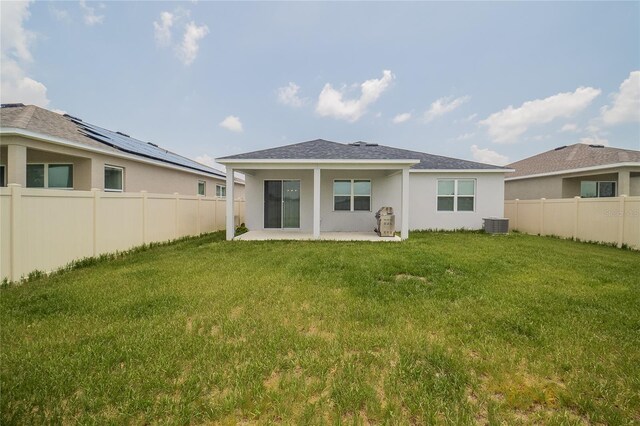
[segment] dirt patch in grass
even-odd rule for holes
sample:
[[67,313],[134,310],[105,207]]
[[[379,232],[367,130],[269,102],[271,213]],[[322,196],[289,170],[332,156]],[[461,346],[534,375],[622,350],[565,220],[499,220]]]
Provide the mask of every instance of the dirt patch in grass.
[[273,370],[270,376],[263,381],[263,385],[265,389],[273,391],[274,390],[278,389],[282,374],[277,370]]
[[406,281],[411,280],[416,280],[425,283],[429,283],[429,281],[425,277],[408,274],[404,274],[403,273],[395,275],[395,281],[398,282]]

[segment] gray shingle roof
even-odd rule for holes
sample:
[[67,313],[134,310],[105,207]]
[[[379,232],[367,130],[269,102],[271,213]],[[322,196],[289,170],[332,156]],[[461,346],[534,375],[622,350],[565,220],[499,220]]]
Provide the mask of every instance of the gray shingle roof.
[[509,166],[516,171],[507,177],[512,178],[549,173],[567,171],[588,167],[610,165],[628,162],[640,162],[640,151],[631,150],[608,147],[604,147],[600,145],[588,145],[580,143],[558,148],[538,154],[510,164]]
[[0,126],[4,128],[17,128],[63,139],[93,148],[97,148],[104,151],[116,153],[123,152],[140,157],[149,158],[165,163],[185,167],[192,170],[224,178],[225,173],[187,158],[131,137],[126,138],[130,141],[131,149],[127,150],[88,136],[83,129],[82,122],[77,122],[69,117],[32,105],[12,104],[0,109]]
[[224,157],[217,159],[224,163],[224,160],[264,160],[268,159],[279,160],[352,160],[415,159],[421,161],[411,169],[458,169],[495,169],[502,170],[506,168],[497,166],[402,149],[382,145],[359,142],[351,144],[345,144],[319,139],[310,141],[252,152]]

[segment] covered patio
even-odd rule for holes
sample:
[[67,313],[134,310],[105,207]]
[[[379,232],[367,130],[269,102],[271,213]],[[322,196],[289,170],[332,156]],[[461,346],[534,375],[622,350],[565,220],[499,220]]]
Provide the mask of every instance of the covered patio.
[[380,242],[398,242],[402,241],[400,237],[396,235],[392,237],[380,237],[374,232],[321,232],[319,238],[315,238],[313,234],[307,232],[292,230],[255,230],[236,236],[233,240],[240,241],[259,241],[282,240],[317,240],[340,241],[357,241]]
[[[351,161],[340,163],[334,161],[309,163],[280,161],[263,164],[226,164],[228,176],[232,176],[235,171],[245,174],[247,206],[245,223],[252,233],[241,239],[313,239],[317,240],[386,241],[389,237],[380,239],[374,231],[376,227],[375,213],[380,207],[389,206],[394,209],[396,227],[401,239],[408,239],[409,167],[418,160],[384,160]],[[233,240],[235,236],[233,222],[227,223],[227,240]],[[227,219],[235,217],[234,204],[228,202],[226,215]],[[234,197],[227,184],[227,197]]]

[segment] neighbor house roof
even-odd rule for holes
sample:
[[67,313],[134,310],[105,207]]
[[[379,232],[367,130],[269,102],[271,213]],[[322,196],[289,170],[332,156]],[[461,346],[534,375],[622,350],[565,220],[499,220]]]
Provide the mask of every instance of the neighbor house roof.
[[567,172],[588,168],[611,165],[612,167],[626,163],[640,163],[640,151],[607,147],[600,145],[589,145],[579,143],[572,145],[559,147],[507,165],[516,171],[509,175],[508,179],[545,174]]
[[0,110],[0,125],[3,130],[10,129],[20,129],[37,134],[58,138],[91,148],[113,153],[126,153],[135,156],[154,160],[170,165],[183,167],[199,172],[224,178],[225,173],[169,151],[151,143],[142,141],[131,137],[125,133],[113,131],[99,127],[67,114],[61,114],[32,105],[14,104],[3,104]]
[[402,149],[381,145],[363,142],[356,142],[347,144],[318,139],[305,142],[235,155],[220,158],[216,161],[226,163],[229,159],[231,164],[237,160],[272,160],[276,161],[281,160],[416,160],[420,162],[410,167],[414,169],[440,169],[463,170],[484,169],[489,170],[494,169],[502,171],[507,169],[502,167],[475,162]]

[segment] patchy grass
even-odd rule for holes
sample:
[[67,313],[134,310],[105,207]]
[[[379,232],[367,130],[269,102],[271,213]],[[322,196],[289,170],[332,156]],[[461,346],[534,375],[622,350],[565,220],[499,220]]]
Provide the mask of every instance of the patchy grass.
[[59,423],[200,423],[204,422],[369,423],[591,423],[626,424],[640,422],[640,253],[568,241],[523,235],[493,236],[477,233],[413,233],[409,241],[397,244],[333,242],[224,242],[222,233],[162,246],[49,277],[34,277],[33,282],[0,290],[0,403],[2,424]]

